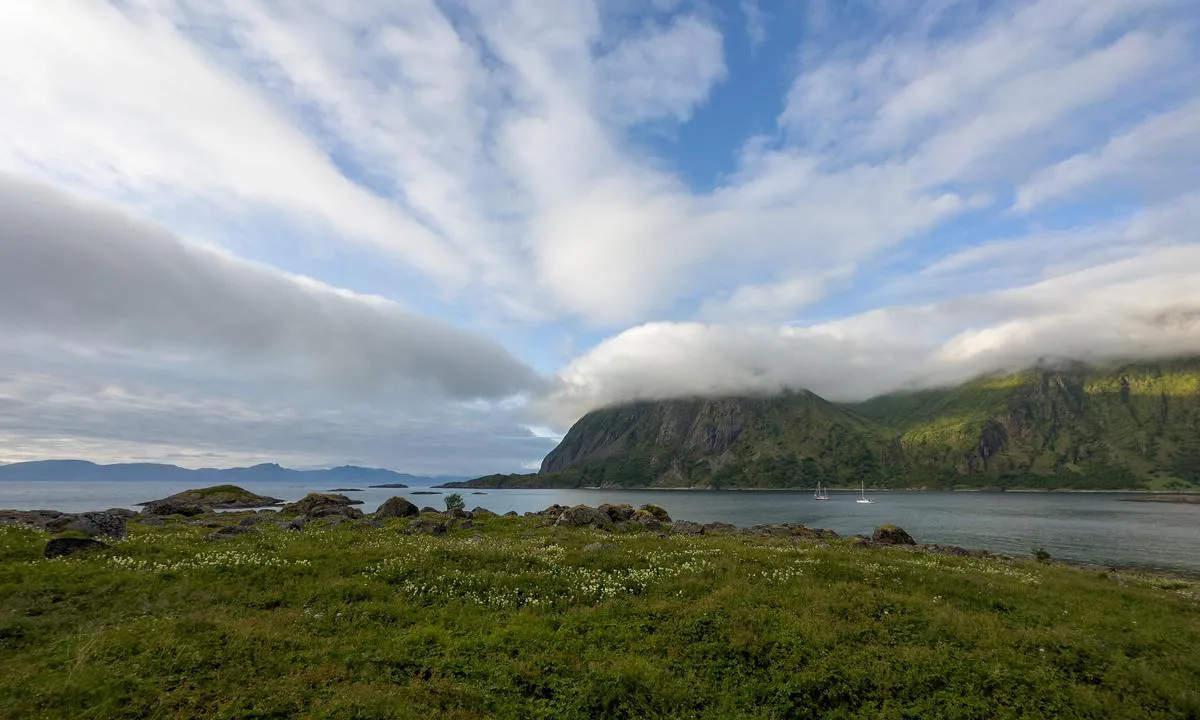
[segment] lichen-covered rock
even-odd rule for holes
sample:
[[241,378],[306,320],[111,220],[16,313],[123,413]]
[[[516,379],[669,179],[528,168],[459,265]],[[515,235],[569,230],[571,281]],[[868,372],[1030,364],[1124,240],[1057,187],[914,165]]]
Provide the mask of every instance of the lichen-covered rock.
[[126,521],[123,516],[105,511],[103,512],[88,512],[77,514],[64,514],[47,522],[44,527],[51,532],[80,532],[90,537],[105,536],[119,539],[126,536]]
[[205,539],[212,541],[215,540],[224,540],[233,538],[237,536],[252,532],[252,528],[241,524],[237,525],[226,526],[218,529],[207,535]]
[[871,538],[872,542],[882,545],[916,545],[915,541],[906,531],[894,525],[884,525],[876,528]]
[[630,522],[641,525],[646,529],[655,531],[660,530],[663,526],[662,522],[653,514],[644,510],[639,509],[633,515]]
[[673,524],[670,532],[681,535],[701,535],[705,533],[705,526],[699,523],[690,521],[680,521]]
[[607,513],[602,512],[598,509],[581,504],[565,509],[553,523],[560,527],[591,527],[599,529],[611,530],[613,526],[612,520]]
[[363,517],[362,511],[350,506],[359,504],[363,501],[354,500],[343,495],[334,494],[310,493],[302,499],[284,506],[281,510],[282,514],[298,515],[311,519],[338,516],[349,519],[359,519]]
[[410,521],[404,531],[406,534],[427,534],[435,536],[445,535],[450,528],[446,522],[428,518],[418,518]]
[[81,553],[105,549],[110,547],[106,544],[89,538],[54,538],[49,541],[44,551],[44,558],[51,559]]
[[168,499],[149,502],[143,505],[143,513],[154,516],[165,516],[178,515],[186,517],[192,517],[203,514],[206,510],[202,507],[193,503]]
[[592,553],[609,551],[614,550],[618,550],[620,546],[610,543],[591,543],[583,547],[583,552],[588,554]]
[[496,514],[491,511],[481,507],[477,507],[470,511],[470,515],[474,518],[480,519],[492,517],[496,517]]
[[598,510],[608,515],[613,522],[623,522],[631,520],[636,511],[631,504],[624,503],[620,504],[604,503],[599,506]]
[[644,504],[639,509],[655,516],[661,523],[671,523],[672,519],[665,509],[657,505],[651,504]]
[[420,512],[417,506],[403,497],[399,496],[394,496],[385,501],[375,513],[376,517],[385,518],[416,517]]
[[705,534],[733,534],[738,532],[738,528],[736,526],[729,523],[721,522],[712,522],[704,524]]

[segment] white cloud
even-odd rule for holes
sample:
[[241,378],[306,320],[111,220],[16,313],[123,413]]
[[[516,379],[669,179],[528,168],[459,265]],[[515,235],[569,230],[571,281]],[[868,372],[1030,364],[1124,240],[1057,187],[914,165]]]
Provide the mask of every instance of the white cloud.
[[604,112],[625,123],[669,117],[682,121],[687,120],[695,106],[705,101],[713,84],[725,78],[721,33],[710,24],[691,15],[673,20],[669,26],[621,41],[614,49],[598,59],[599,95]]
[[633,399],[656,399],[702,395],[773,393],[785,388],[807,389],[833,400],[860,400],[893,390],[949,384],[997,369],[1026,367],[1044,357],[1101,361],[1200,353],[1200,245],[1169,247],[1137,257],[1082,270],[1023,287],[950,299],[921,306],[897,306],[806,328],[659,323],[637,326],[601,343],[560,372],[560,388],[540,409],[559,422],[569,422],[586,410]]
[[238,259],[230,255],[178,240],[162,229],[52,189],[0,175],[0,324],[7,333],[45,336],[82,345],[212,358],[252,367],[265,376],[312,378],[330,387],[362,394],[377,393],[395,386],[458,398],[497,398],[538,389],[537,375],[495,342],[405,310],[388,300],[358,295]]
[[1021,212],[1029,212],[1039,205],[1078,193],[1092,187],[1116,184],[1132,185],[1150,190],[1154,194],[1178,188],[1192,189],[1200,184],[1200,102],[1191,102],[1166,112],[1153,116],[1107,142],[1097,150],[1075,155],[1040,172],[1018,188],[1014,208]]
[[757,48],[766,40],[766,23],[763,11],[758,4],[757,0],[740,0],[740,8],[745,18],[746,31],[748,39],[752,48]]

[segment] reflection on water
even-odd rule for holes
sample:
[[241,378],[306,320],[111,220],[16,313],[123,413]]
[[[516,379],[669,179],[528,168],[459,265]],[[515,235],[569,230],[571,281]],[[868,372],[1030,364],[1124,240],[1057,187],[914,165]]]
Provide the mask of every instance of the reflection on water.
[[[877,525],[891,522],[904,528],[920,542],[949,543],[1027,556],[1034,547],[1044,547],[1053,557],[1102,564],[1166,569],[1200,576],[1200,505],[1130,502],[1121,493],[993,493],[879,492],[867,493],[877,502],[865,506],[854,502],[857,492],[830,492],[830,501],[815,502],[810,492],[758,491],[519,490],[497,490],[479,494],[462,490],[469,509],[480,505],[496,512],[540,510],[549,505],[605,502],[654,503],[664,507],[676,518],[703,522],[722,521],[744,526],[762,523],[793,522],[832,529],[843,534],[868,533]],[[127,507],[187,489],[186,484],[134,482],[96,483],[0,483],[0,508],[47,509],[77,511]],[[370,489],[346,494],[365,501],[362,509],[369,512],[393,494],[407,494],[418,506],[442,506],[442,495],[412,495],[414,489]],[[291,500],[311,491],[328,491],[327,487],[287,483],[262,483],[246,488],[255,492]]]

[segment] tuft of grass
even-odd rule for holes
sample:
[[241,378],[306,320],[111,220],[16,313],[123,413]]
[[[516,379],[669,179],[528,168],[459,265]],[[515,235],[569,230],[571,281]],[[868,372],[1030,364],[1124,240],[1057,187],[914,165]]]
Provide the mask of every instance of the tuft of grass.
[[[204,542],[205,529],[177,521],[156,529],[131,523],[130,536],[105,553],[47,561],[40,556],[48,536],[28,529],[0,527],[0,717],[85,718],[302,717],[414,718],[1039,717],[1175,718],[1200,716],[1200,587],[1193,581],[1117,573],[1100,574],[1033,561],[933,556],[911,548],[852,549],[847,542],[735,536],[666,536],[542,527],[535,519],[477,518],[471,528],[437,538],[403,533],[408,520],[390,520],[381,528],[349,523],[287,531],[267,523],[229,541]],[[614,546],[600,553],[583,549],[600,541]]]

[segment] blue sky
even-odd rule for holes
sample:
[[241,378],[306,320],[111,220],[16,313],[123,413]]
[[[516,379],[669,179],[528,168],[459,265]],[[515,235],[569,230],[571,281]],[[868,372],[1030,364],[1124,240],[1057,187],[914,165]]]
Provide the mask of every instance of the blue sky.
[[356,462],[417,472],[466,474],[534,467],[565,427],[589,409],[633,399],[807,388],[839,401],[957,380],[1058,355],[1097,361],[1200,352],[1200,81],[1200,9],[1187,0],[1025,0],[1021,2],[574,0],[563,3],[411,0],[341,4],[255,0],[55,0],[0,9],[0,418],[0,462],[63,456],[231,464],[272,460],[301,466]]

